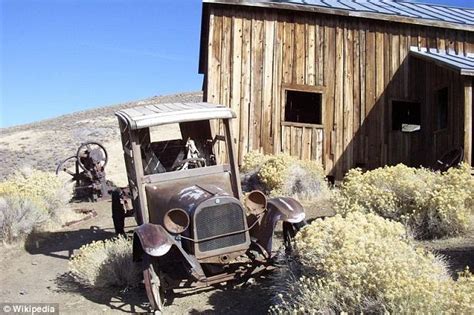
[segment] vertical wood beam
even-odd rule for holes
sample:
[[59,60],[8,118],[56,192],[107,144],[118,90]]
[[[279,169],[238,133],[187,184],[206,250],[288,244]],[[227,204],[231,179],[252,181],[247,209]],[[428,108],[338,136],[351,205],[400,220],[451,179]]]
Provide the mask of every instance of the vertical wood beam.
[[[135,168],[136,174],[136,192],[132,191],[133,198],[135,202],[133,203],[134,208],[139,207],[135,211],[137,215],[137,221],[138,225],[144,224],[149,222],[148,217],[147,204],[145,188],[143,167],[141,156],[141,145],[139,140],[138,131],[136,130],[131,132],[131,142],[133,157],[133,161]],[[139,199],[139,203],[136,202],[137,197]]]
[[464,79],[464,162],[465,162],[472,166],[472,139],[473,141],[472,132],[472,111],[473,97],[472,93],[473,89],[472,82],[473,78],[470,76],[465,76]]
[[230,120],[226,119],[223,121],[226,134],[226,139],[227,149],[232,175],[231,180],[235,198],[240,199],[242,196],[242,191],[241,187],[239,169],[238,167],[237,156],[234,143],[234,139],[232,136]]

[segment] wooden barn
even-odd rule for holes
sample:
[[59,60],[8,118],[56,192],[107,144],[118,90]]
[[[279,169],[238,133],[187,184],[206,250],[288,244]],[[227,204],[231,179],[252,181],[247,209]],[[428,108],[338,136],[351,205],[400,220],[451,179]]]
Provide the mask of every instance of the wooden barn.
[[472,92],[474,69],[474,10],[436,5],[392,1],[340,0],[292,0],[256,1],[234,0],[203,0],[201,46],[199,71],[204,74],[204,101],[224,104],[234,109],[239,118],[233,126],[240,162],[245,153],[254,150],[269,153],[285,152],[303,159],[320,160],[328,173],[339,178],[349,169],[357,166],[369,169],[388,164],[404,163],[411,166],[432,165],[444,152],[463,147],[465,161],[472,164],[472,111],[473,103]]

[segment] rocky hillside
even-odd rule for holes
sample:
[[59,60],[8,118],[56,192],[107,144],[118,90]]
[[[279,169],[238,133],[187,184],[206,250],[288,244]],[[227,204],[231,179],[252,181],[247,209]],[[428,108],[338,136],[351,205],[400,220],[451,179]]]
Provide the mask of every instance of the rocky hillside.
[[87,141],[95,141],[104,144],[109,154],[109,163],[106,169],[109,179],[113,180],[117,185],[126,185],[125,172],[123,162],[118,125],[114,112],[121,109],[159,103],[182,102],[197,102],[202,101],[202,92],[190,92],[163,96],[157,96],[135,102],[131,102],[68,114],[55,118],[13,127],[0,129],[0,180],[5,178],[16,169],[27,166],[47,171],[54,171],[59,162],[75,153],[80,144]]

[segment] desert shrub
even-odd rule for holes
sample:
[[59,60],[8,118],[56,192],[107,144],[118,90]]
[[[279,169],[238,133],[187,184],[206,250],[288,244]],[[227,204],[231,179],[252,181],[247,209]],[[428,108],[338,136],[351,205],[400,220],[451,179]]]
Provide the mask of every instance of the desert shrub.
[[54,174],[29,168],[23,168],[16,171],[6,179],[7,180],[0,183],[0,196],[16,196],[28,199],[46,212],[54,215],[57,210],[64,207],[68,203],[72,196],[72,186],[65,183]]
[[414,246],[402,224],[374,215],[376,214],[349,213],[345,219],[340,215],[323,220],[317,219],[310,225],[303,228],[296,238],[298,264],[299,270],[294,267],[294,261],[276,282],[287,284],[280,291],[278,304],[271,308],[271,312],[305,314],[350,312],[355,313],[365,312],[374,313],[436,313],[467,314],[473,312],[474,286],[474,279],[468,271],[455,281],[448,276],[446,267],[442,260],[426,250]]
[[67,205],[72,195],[72,187],[58,179],[54,174],[27,168],[24,168],[15,172],[4,181],[0,183],[1,214],[0,215],[0,228],[2,235],[1,241],[4,243],[10,243],[23,240],[28,234],[37,229],[54,229],[63,224],[71,218],[77,219],[83,217],[73,212]]
[[344,179],[340,192],[335,199],[338,210],[343,214],[357,211],[366,212],[372,212],[387,218],[402,222],[408,226],[417,238],[434,238],[459,234],[465,231],[469,223],[469,217],[473,209],[474,202],[474,181],[467,165],[463,165],[459,168],[453,168],[442,174],[421,168],[417,169],[400,164],[396,166],[388,166],[363,173],[360,169],[350,170]]
[[252,170],[257,172],[257,176],[267,193],[274,195],[295,196],[301,199],[306,199],[321,195],[324,192],[328,192],[329,190],[325,177],[324,171],[321,165],[314,161],[302,161],[288,155],[283,154],[275,155],[265,155],[253,152],[246,155],[244,159],[244,169]]
[[0,241],[4,243],[13,243],[21,240],[35,229],[45,222],[49,218],[48,214],[35,203],[30,200],[16,196],[4,196],[0,198]]
[[69,263],[71,273],[76,281],[84,286],[97,288],[110,287],[118,287],[122,288],[134,286],[140,282],[141,270],[132,260],[132,242],[128,239],[124,237],[117,237],[117,238],[101,241],[95,241],[80,248],[78,254],[74,255]]
[[270,157],[269,155],[265,155],[257,151],[251,151],[244,156],[243,161],[241,168],[241,171],[245,173],[255,170],[257,170],[261,167],[263,163],[267,161]]

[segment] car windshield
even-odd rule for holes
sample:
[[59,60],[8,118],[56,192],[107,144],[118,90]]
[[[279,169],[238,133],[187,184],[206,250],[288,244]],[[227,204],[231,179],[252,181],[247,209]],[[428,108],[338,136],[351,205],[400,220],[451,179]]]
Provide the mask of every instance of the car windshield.
[[[142,161],[145,176],[146,175],[177,171],[207,166],[216,165],[216,158],[214,152],[220,146],[224,148],[225,137],[217,135],[213,136],[211,132],[211,121],[205,121],[185,122],[177,124],[171,124],[148,128],[140,130],[140,134]],[[222,143],[215,144],[223,139]]]

